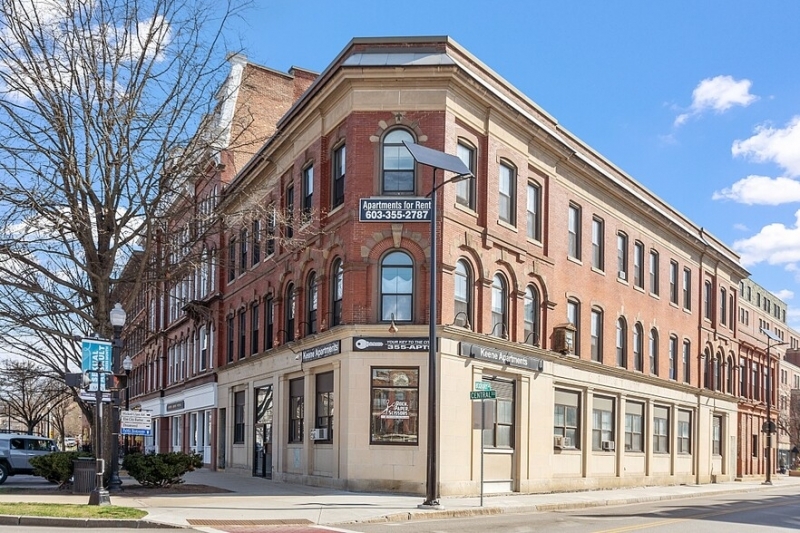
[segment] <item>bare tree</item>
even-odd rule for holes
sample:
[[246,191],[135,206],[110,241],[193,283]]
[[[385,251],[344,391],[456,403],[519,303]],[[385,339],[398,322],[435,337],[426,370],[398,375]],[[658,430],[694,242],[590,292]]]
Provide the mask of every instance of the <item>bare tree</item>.
[[29,434],[33,432],[37,425],[46,420],[52,409],[66,400],[71,394],[68,388],[59,380],[45,375],[42,368],[30,362],[25,362],[14,360],[5,360],[0,363],[0,398],[8,411],[11,418],[24,425]]
[[235,0],[208,2],[190,0],[3,0],[0,5],[0,211],[3,220],[0,235],[0,331],[6,352],[34,361],[57,376],[80,367],[80,353],[72,338],[74,332],[110,337],[111,296],[120,280],[121,268],[133,254],[140,254],[139,268],[126,270],[125,284],[134,292],[139,289],[170,205],[187,204],[183,199],[193,179],[203,172],[203,162],[217,150],[221,134],[208,119],[218,101],[213,96],[227,73],[223,29],[244,4]]

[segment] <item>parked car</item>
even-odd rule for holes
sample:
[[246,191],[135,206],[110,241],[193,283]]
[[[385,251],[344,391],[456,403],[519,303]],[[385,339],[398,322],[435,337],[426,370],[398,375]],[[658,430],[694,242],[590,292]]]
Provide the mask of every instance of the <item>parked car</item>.
[[0,484],[4,483],[8,476],[33,474],[33,468],[29,462],[31,457],[46,455],[58,449],[55,440],[44,437],[33,435],[14,433],[2,433],[0,437]]

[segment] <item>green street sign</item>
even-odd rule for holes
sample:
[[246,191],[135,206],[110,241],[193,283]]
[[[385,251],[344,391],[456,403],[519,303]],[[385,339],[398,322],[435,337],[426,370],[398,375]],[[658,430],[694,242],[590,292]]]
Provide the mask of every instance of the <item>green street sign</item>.
[[479,391],[487,391],[492,390],[491,388],[491,384],[487,382],[483,381],[479,381],[474,383],[474,390]]
[[496,391],[492,390],[480,390],[476,391],[470,391],[470,399],[473,400],[496,399]]

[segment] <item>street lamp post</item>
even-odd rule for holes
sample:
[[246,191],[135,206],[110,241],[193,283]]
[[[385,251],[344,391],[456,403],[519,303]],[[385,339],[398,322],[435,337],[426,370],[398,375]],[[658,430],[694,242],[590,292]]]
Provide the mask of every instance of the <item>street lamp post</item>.
[[770,348],[786,344],[773,332],[765,328],[761,328],[761,332],[767,337],[767,378],[766,391],[767,403],[766,401],[767,413],[766,429],[767,437],[766,464],[766,478],[764,484],[771,485],[772,463],[772,440],[773,428],[771,408],[772,384]]
[[103,386],[101,385],[110,373],[109,371],[103,369],[102,362],[98,361],[96,369],[92,369],[86,370],[87,374],[96,372],[97,376],[95,395],[95,418],[94,441],[96,467],[95,472],[95,486],[90,494],[88,505],[95,505],[102,506],[111,504],[109,492],[104,486],[104,464],[102,442],[103,420]]
[[[122,362],[122,366],[126,377],[125,392],[125,411],[130,411],[130,390],[129,379],[133,364],[132,360],[128,354]],[[129,435],[125,433],[124,440],[125,443],[124,448],[124,453],[126,456],[129,452]]]
[[[463,161],[458,157],[412,143],[403,141],[415,162],[433,169],[433,185],[429,195],[431,199],[430,242],[429,322],[428,383],[427,446],[426,485],[426,499],[419,507],[424,508],[440,508],[439,495],[436,428],[437,406],[436,389],[437,375],[436,364],[437,342],[436,332],[437,310],[437,231],[436,227],[437,217],[437,189],[448,183],[473,178],[473,174]],[[436,185],[436,169],[453,172],[457,175]]]
[[[120,429],[119,408],[120,399],[119,395],[119,391],[116,387],[111,393],[111,416],[112,420],[111,429],[112,433],[111,450],[111,471],[109,483],[109,491],[122,491],[122,482],[119,476],[119,433]],[[110,320],[113,330],[112,357],[112,371],[115,375],[120,369],[120,355],[122,343],[121,338],[121,333],[126,321],[127,316],[120,303],[116,303],[110,313]]]

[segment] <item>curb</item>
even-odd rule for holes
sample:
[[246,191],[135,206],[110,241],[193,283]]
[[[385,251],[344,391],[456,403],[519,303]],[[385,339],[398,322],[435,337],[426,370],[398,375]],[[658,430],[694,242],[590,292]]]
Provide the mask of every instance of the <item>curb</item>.
[[187,529],[187,526],[175,525],[149,521],[145,519],[111,519],[51,517],[0,515],[0,525],[6,526],[70,527],[87,529],[92,528],[133,529]]
[[[713,496],[745,492],[749,492],[752,488],[743,486],[739,488],[728,488],[710,491],[699,494],[674,494],[650,496],[645,496],[589,501],[551,503],[534,505],[481,507],[465,509],[418,511],[397,513],[374,518],[344,522],[339,524],[354,524],[387,523],[448,518],[460,518],[506,514],[562,511],[587,509],[601,507],[621,505],[629,505],[643,503],[684,499],[699,496]],[[766,489],[779,487],[762,487]]]

